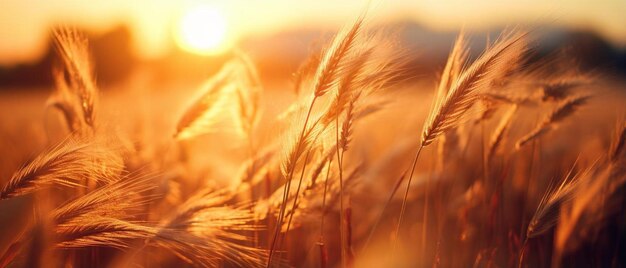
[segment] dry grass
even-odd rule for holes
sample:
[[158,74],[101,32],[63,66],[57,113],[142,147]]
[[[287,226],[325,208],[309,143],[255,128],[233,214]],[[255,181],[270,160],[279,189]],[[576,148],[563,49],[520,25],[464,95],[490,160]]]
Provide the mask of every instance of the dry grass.
[[[316,52],[296,71],[290,90],[276,90],[279,84],[262,80],[252,58],[240,51],[200,88],[196,99],[185,93],[147,93],[145,97],[164,98],[142,104],[144,99],[128,93],[100,93],[94,79],[86,39],[71,29],[55,31],[56,44],[63,66],[53,70],[57,88],[43,105],[59,110],[45,109],[45,125],[19,134],[3,124],[2,135],[20,138],[16,144],[0,143],[5,154],[0,171],[11,176],[3,179],[0,195],[0,211],[12,217],[0,223],[6,230],[0,244],[0,266],[159,267],[201,266],[218,267],[377,267],[396,266],[409,267],[612,266],[624,266],[624,198],[626,137],[623,117],[624,95],[606,78],[568,69],[543,71],[543,60],[528,61],[534,34],[519,30],[506,31],[476,58],[470,56],[468,35],[460,33],[436,84],[403,78],[412,71],[406,67],[412,57],[383,30],[371,28],[364,14],[339,32],[322,51]],[[37,125],[40,121],[8,116],[18,124]],[[127,107],[121,115],[115,113],[115,104]],[[41,137],[41,142],[26,141],[26,135]],[[50,127],[49,120],[62,123],[62,127]],[[396,196],[398,189],[405,189],[401,197]],[[26,160],[21,169],[15,162]]]

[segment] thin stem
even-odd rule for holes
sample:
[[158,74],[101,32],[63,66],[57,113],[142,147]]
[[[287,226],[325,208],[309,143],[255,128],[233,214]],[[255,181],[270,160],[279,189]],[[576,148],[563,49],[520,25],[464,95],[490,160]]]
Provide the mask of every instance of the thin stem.
[[[279,243],[279,248],[283,243],[290,229],[291,224],[293,216],[295,211],[298,207],[298,203],[297,203],[302,183],[306,169],[308,163],[310,159],[309,158],[311,151],[311,149],[309,149],[306,154],[304,160],[305,158],[305,161],[302,168],[301,173],[298,184],[297,191],[296,191],[292,207],[287,226],[285,233],[283,237]],[[319,123],[320,119],[319,117],[311,126],[312,129],[314,127]],[[315,143],[319,137],[320,136],[316,136],[314,140]]]
[[414,173],[418,158],[424,146],[425,145],[421,144],[418,149],[415,155],[412,165],[411,170],[407,184],[406,190],[404,195],[400,213],[397,226],[395,232],[393,245],[392,250],[392,257],[394,253],[397,245],[397,244],[399,232],[402,222],[403,217],[406,207],[406,203],[408,195],[410,188],[410,186]]
[[423,218],[422,231],[421,236],[421,242],[422,256],[425,266],[426,258],[426,234],[428,222],[428,209],[429,199],[430,183],[433,172],[432,167],[426,180],[426,184],[424,192]]
[[[253,131],[251,127],[247,132],[247,138],[249,147],[248,156],[251,161],[251,165],[248,171],[248,175],[247,179],[249,180],[250,188],[250,199],[253,203],[255,199],[255,190],[252,184],[253,177],[256,172],[256,149],[253,142]],[[258,230],[253,230],[253,246],[258,249],[259,246],[259,234]],[[255,226],[258,226],[258,220],[255,218],[254,222]]]
[[405,171],[400,178],[399,178],[394,187],[383,207],[383,208],[377,219],[369,233],[368,237],[363,246],[360,252],[364,252],[373,236],[374,233],[382,219],[386,210],[400,187],[405,178],[407,173]]
[[342,267],[346,268],[345,249],[345,236],[343,231],[344,215],[344,208],[343,179],[342,170],[343,164],[343,156],[340,152],[339,135],[339,123],[338,115],[335,119],[336,125],[336,148],[338,164],[339,175],[340,183],[340,222],[339,227],[340,231],[341,247],[341,257]]
[[279,247],[283,245],[285,239],[289,231],[293,216],[297,207],[297,204],[298,198],[302,183],[306,168],[306,164],[308,163],[311,150],[307,150],[307,152],[304,159],[305,159],[304,165],[302,169],[294,199],[291,212],[287,223],[287,227],[285,232],[280,242],[279,243]]
[[518,268],[522,268],[523,264],[523,262],[527,245],[528,240],[526,239],[525,239],[520,252],[518,263]]
[[[268,261],[266,267],[268,268],[270,267],[273,254],[276,244],[277,239],[282,225],[284,214],[286,207],[286,203],[291,184],[291,182],[295,168],[291,168],[291,169],[286,180],[286,186],[284,189],[282,202],[277,223],[272,240],[268,256]],[[296,152],[299,152],[302,148],[304,136],[307,129],[308,122],[310,118],[314,105],[317,99],[317,96],[314,96],[309,107],[301,133],[296,148]],[[295,160],[293,164],[294,166],[298,163]]]
[[469,129],[467,132],[467,137],[466,142],[464,146],[460,155],[460,157],[464,158],[469,147],[469,145],[473,135],[473,130],[474,128],[472,124],[471,126],[470,124]]
[[326,208],[326,200],[328,185],[328,181],[330,173],[330,169],[332,162],[332,158],[329,159],[328,166],[326,176],[324,184],[323,200],[322,207],[322,212],[320,228],[320,241],[323,242],[323,234],[325,218],[326,212],[325,214]]
[[[491,182],[489,180],[489,172],[488,163],[486,157],[487,154],[485,138],[486,137],[485,132],[486,132],[485,127],[485,120],[480,120],[480,135],[481,157],[481,163],[483,171],[483,178],[482,178],[484,185],[491,185]],[[494,228],[486,234],[484,244],[488,244],[491,238],[495,236],[495,226],[492,225],[491,217],[493,213],[491,207],[489,199],[484,199],[483,203],[489,210],[488,223],[490,228]]]
[[487,151],[485,148],[486,144],[485,139],[485,126],[483,121],[481,121],[481,154],[483,169],[484,181],[485,185],[489,185],[489,172],[487,156]]
[[324,184],[323,200],[322,205],[322,211],[320,227],[320,234],[318,243],[320,250],[320,268],[327,268],[327,258],[328,258],[324,241],[324,228],[326,205],[326,200],[328,185],[328,181],[330,173],[331,166],[333,158],[330,158],[328,162],[327,171]]
[[[522,219],[521,224],[520,237],[524,237],[526,239],[526,234],[525,229],[526,231],[527,226],[525,225],[527,220],[526,206],[526,202],[522,202]],[[528,174],[527,178],[532,178],[533,172],[535,154],[536,146],[536,142],[534,139],[532,142],[532,148],[529,166]],[[525,183],[525,187],[523,195],[523,200],[528,200],[529,195],[530,181],[529,179],[526,179]]]

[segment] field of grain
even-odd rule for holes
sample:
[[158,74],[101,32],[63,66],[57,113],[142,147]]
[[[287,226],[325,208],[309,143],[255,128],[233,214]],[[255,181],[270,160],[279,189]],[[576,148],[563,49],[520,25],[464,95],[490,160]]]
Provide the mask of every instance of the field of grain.
[[534,31],[515,28],[505,30],[477,55],[470,54],[468,35],[462,32],[450,47],[449,58],[436,77],[412,77],[409,60],[420,59],[398,45],[386,29],[372,28],[363,16],[346,25],[286,81],[268,81],[258,73],[254,58],[239,50],[205,83],[156,85],[140,80],[101,90],[94,76],[87,39],[74,29],[55,30],[55,48],[63,63],[53,71],[56,87],[25,91],[8,89],[0,92],[0,247],[0,267],[515,267],[623,267],[626,263],[626,168],[626,82],[618,77],[585,70],[561,58],[540,58],[533,52]]

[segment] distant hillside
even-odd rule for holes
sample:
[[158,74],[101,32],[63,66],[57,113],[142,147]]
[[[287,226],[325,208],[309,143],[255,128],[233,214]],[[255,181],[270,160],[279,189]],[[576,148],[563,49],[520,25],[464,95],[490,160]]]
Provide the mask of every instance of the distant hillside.
[[[214,57],[203,57],[194,55],[175,49],[168,55],[160,59],[149,61],[140,61],[133,55],[130,45],[132,39],[131,32],[125,27],[121,26],[107,33],[97,36],[89,36],[99,84],[110,84],[122,81],[132,74],[136,67],[152,72],[154,76],[163,81],[180,79],[203,78],[216,71],[229,55]],[[315,53],[334,33],[317,30],[302,30],[300,31],[288,31],[269,36],[248,38],[240,42],[240,48],[249,53],[255,59],[264,79],[286,79],[310,53]],[[581,68],[613,73],[622,76],[626,76],[626,51],[621,51],[613,47],[598,34],[591,32],[568,31],[563,29],[546,27],[537,27],[536,33],[535,52],[541,55],[553,54],[563,51],[575,56],[577,63]],[[416,58],[411,64],[412,76],[432,75],[441,69],[458,32],[435,32],[412,22],[401,22],[386,26],[387,31],[399,39],[400,45]],[[27,87],[52,85],[51,69],[56,60],[52,42],[50,40],[48,52],[36,63],[0,68],[0,87]],[[493,41],[502,29],[494,29],[488,32],[470,32],[472,53],[475,57],[485,47],[488,36]]]

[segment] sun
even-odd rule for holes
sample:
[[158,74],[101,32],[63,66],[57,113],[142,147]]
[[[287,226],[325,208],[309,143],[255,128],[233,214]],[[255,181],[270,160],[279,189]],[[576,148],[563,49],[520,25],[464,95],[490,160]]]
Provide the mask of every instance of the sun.
[[178,46],[187,51],[198,54],[207,55],[213,55],[225,52],[229,47],[227,35],[228,26],[225,18],[219,10],[213,7],[207,6],[199,6],[191,9],[184,13],[179,22],[176,28],[175,35],[175,39]]

